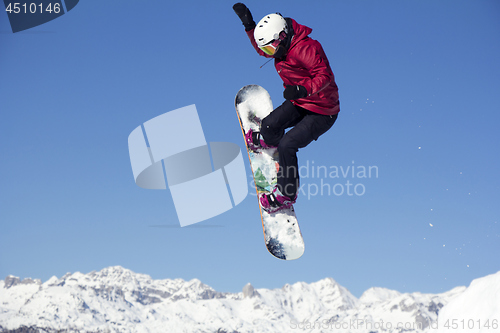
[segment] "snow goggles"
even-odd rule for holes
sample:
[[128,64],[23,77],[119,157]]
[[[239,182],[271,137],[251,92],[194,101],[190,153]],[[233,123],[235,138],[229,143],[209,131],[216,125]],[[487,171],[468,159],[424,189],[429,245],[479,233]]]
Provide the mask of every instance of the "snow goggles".
[[264,45],[259,47],[262,51],[269,55],[274,55],[280,43],[286,39],[286,35],[285,31],[281,31],[280,33],[275,35],[275,39],[271,40],[271,41]]

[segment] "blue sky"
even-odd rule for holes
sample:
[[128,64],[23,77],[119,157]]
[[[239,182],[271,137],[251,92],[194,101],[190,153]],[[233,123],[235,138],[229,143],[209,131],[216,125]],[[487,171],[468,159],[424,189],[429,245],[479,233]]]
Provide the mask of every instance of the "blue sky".
[[[257,202],[252,194],[233,210],[191,227],[180,228],[169,191],[144,190],[135,185],[128,155],[127,137],[134,128],[157,115],[195,103],[208,141],[225,141],[244,145],[234,107],[234,96],[243,85],[258,84],[268,89],[276,107],[283,101],[281,82],[271,63],[259,68],[266,61],[253,50],[229,1],[186,1],[176,2],[131,0],[127,1],[81,1],[71,12],[43,25],[13,35],[5,12],[0,14],[1,185],[0,190],[0,277],[11,275],[43,279],[78,271],[85,273],[116,264],[158,279],[195,277],[219,291],[238,292],[248,281],[258,288],[276,288],[299,281],[312,282],[330,276],[359,297],[364,290],[376,286],[407,292],[439,293],[499,270],[500,247],[499,112],[500,70],[500,2],[491,1],[246,1],[256,21],[268,13],[278,12],[314,29],[311,36],[321,42],[328,56],[340,90],[341,112],[333,129],[299,153],[300,166],[375,168],[379,171],[370,178],[350,177],[302,177],[303,191],[295,207],[307,247],[303,257],[290,263],[275,259],[265,250]],[[313,193],[322,183],[344,194]],[[356,186],[364,195],[347,195],[347,181]],[[193,206],[207,194],[193,192]]]

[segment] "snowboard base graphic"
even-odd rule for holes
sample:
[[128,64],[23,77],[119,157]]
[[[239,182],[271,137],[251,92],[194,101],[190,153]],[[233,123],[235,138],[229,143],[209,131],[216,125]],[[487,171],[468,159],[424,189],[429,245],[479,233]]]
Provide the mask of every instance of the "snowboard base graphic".
[[[258,199],[262,223],[266,247],[271,254],[277,258],[285,260],[292,260],[301,257],[304,252],[304,241],[299,226],[293,206],[274,213],[269,213],[262,208]],[[259,131],[261,122],[273,109],[272,101],[268,92],[263,88],[257,85],[247,85],[239,90],[235,99],[235,105],[244,138],[248,130]],[[278,172],[278,153],[276,148],[264,149],[253,151],[246,146],[249,158],[257,193],[257,199],[260,193],[269,193],[275,185]]]

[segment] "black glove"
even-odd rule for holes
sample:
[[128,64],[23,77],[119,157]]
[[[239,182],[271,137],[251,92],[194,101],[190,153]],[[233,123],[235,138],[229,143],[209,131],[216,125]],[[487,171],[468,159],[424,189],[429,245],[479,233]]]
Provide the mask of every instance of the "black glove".
[[283,93],[284,98],[287,100],[295,100],[301,98],[307,97],[308,93],[305,87],[300,85],[287,85]]
[[249,9],[242,3],[235,3],[237,4],[233,5],[233,9],[238,16],[241,20],[244,26],[246,31],[249,31],[255,28],[256,24],[253,19],[252,15]]

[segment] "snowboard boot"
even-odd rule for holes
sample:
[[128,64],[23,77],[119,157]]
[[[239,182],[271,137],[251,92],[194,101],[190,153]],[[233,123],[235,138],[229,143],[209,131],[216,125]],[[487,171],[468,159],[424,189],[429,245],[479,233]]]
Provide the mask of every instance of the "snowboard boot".
[[249,129],[249,131],[245,134],[245,138],[247,145],[251,150],[255,151],[259,149],[263,149],[276,148],[276,147],[268,145],[265,143],[260,133],[261,132],[255,132],[251,129]]
[[276,186],[271,193],[265,193],[260,195],[259,200],[262,207],[265,210],[269,213],[273,213],[290,207],[296,202],[297,195],[292,199],[282,194]]

